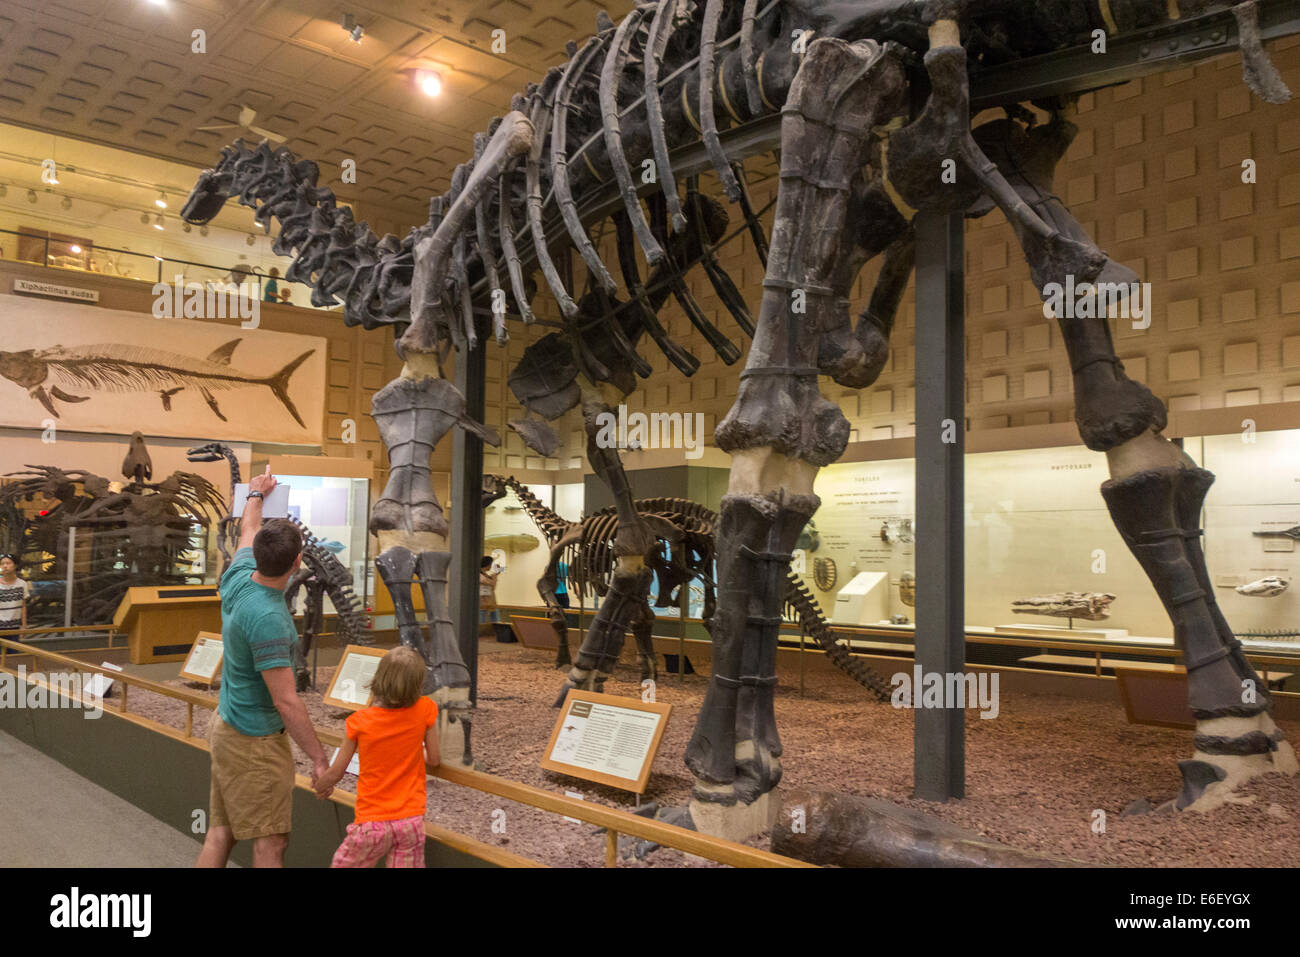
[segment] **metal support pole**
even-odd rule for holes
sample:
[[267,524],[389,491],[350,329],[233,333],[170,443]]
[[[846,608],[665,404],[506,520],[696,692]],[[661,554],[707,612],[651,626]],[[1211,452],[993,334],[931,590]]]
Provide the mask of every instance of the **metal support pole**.
[[72,611],[74,580],[76,526],[74,525],[68,528],[68,546],[66,566],[67,574],[65,590],[65,609],[64,622],[65,628],[70,628],[72,620]]
[[[916,604],[915,661],[923,675],[961,674],[965,665],[964,608],[964,321],[963,218],[961,214],[920,213],[916,219],[916,388],[915,482],[917,599]],[[964,708],[922,708],[922,688],[914,683],[914,794],[924,800],[943,801],[964,796]]]
[[[470,675],[470,702],[477,706],[478,618],[478,579],[484,531],[484,512],[482,506],[483,445],[480,437],[457,427],[453,432],[451,483],[452,520],[450,542],[452,557],[449,569],[448,597],[452,622],[457,634],[461,653]],[[483,419],[485,407],[485,350],[480,336],[478,348],[461,350],[456,357],[455,384],[466,399],[466,414],[479,421]]]
[[687,622],[689,611],[689,594],[690,580],[681,586],[679,597],[679,623],[678,646],[678,664],[679,684],[685,684],[686,636]]

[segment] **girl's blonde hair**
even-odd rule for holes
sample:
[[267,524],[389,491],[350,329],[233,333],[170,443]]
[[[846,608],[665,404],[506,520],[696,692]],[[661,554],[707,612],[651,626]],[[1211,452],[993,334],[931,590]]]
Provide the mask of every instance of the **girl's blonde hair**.
[[377,703],[394,708],[403,708],[413,706],[419,697],[426,677],[426,663],[420,654],[408,646],[401,645],[386,653],[381,659],[370,684],[370,689]]

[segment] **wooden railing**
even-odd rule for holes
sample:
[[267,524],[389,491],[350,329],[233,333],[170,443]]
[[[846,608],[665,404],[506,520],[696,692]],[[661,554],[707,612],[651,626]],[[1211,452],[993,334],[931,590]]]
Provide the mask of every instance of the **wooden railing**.
[[[1037,665],[985,665],[975,662],[975,667],[1004,670],[1110,679],[1102,670],[1111,668],[1102,661],[1120,655],[1140,658],[1178,659],[1182,653],[1174,646],[1129,643],[1121,641],[1103,642],[1027,635],[968,632],[965,637],[967,644],[1022,647],[1028,649],[1069,651],[1092,660],[1092,672],[1084,673]],[[904,656],[898,652],[911,648],[911,644],[889,640],[910,637],[910,633],[870,629],[859,626],[831,625],[837,635],[859,643],[846,646],[850,653],[859,657],[894,659]],[[1282,666],[1300,670],[1300,641],[1294,654],[1254,651],[1242,647],[1243,656],[1254,666]],[[666,643],[709,644],[707,640],[667,634],[653,634],[652,639]],[[1300,692],[1274,689],[1269,692],[1276,697],[1300,698]],[[820,654],[820,648],[809,639],[805,651]],[[796,632],[782,632],[780,638],[786,641],[797,640]],[[797,650],[787,645],[782,645],[780,650]],[[671,623],[677,619],[661,619]]]
[[[733,867],[812,867],[807,863],[604,806],[558,795],[546,790],[466,768],[443,765],[434,770],[433,775],[449,782],[550,812],[567,816],[606,829],[605,866],[617,866],[617,838],[623,833]],[[97,666],[64,655],[0,638],[0,671],[16,674],[6,663],[6,656],[29,655],[70,670],[105,674],[121,686],[114,711],[125,718],[206,749],[206,742],[193,737],[195,707],[214,710],[218,701],[213,696]],[[129,688],[155,693],[186,703],[186,719],[183,731],[127,711]],[[426,822],[426,833],[435,840],[472,855],[506,866],[546,866]],[[335,730],[317,727],[316,732],[323,744],[341,745],[344,736]],[[336,790],[333,799],[348,806],[355,806],[355,795]],[[297,785],[311,790],[310,780],[299,774]]]
[[125,644],[117,646],[112,645],[114,637],[126,638],[126,633],[119,631],[113,624],[102,624],[98,625],[81,625],[34,627],[0,630],[0,639],[12,639],[43,635],[94,632],[107,632],[108,645],[101,648],[77,649],[86,651],[97,650],[119,650],[126,647]]

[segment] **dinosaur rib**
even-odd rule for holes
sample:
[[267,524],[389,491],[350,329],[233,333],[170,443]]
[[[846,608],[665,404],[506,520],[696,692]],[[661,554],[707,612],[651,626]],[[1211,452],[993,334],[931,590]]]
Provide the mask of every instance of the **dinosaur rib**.
[[712,164],[731,202],[736,203],[740,198],[740,188],[725,152],[720,144],[714,106],[715,50],[716,37],[722,10],[722,0],[707,0],[703,18],[701,38],[699,76],[699,94],[698,98],[701,135]]
[[[477,347],[477,333],[473,317],[472,303],[469,294],[466,261],[466,238],[464,230],[460,229],[457,233],[452,248],[450,270],[456,289],[457,301],[460,308],[464,342],[471,351]],[[458,165],[453,175],[449,197],[449,205],[453,206],[464,191],[466,181],[470,174],[473,163]],[[478,204],[475,203],[473,213],[477,212]]]
[[701,247],[701,263],[718,297],[746,335],[752,339],[755,332],[755,324],[743,297],[718,260],[714,248],[710,243],[705,231],[698,187],[698,177],[693,177],[687,181],[687,197],[691,205]]
[[757,0],[745,0],[742,15],[742,22],[740,34],[740,51],[748,104],[751,115],[756,117],[761,115],[763,106],[757,73],[753,39],[757,8]]
[[[621,125],[617,101],[618,81],[626,56],[626,45],[630,29],[643,15],[644,11],[638,8],[629,13],[620,24],[602,67],[599,92],[603,121],[603,133],[608,156],[632,229],[649,263],[653,266],[664,258],[664,251],[653,235],[647,222],[634,186],[622,142]],[[644,58],[647,71],[652,60],[648,39]],[[674,0],[665,0],[665,6],[671,4]]]
[[[527,213],[535,254],[546,281],[557,301],[563,314],[570,318],[578,313],[578,307],[565,287],[552,260],[547,244],[541,216],[542,198],[540,182],[540,160],[544,146],[544,136],[537,135],[526,161],[527,201]],[[558,68],[553,68],[534,95],[531,120],[535,130],[545,129],[551,108],[548,100],[560,75]]]
[[[502,290],[496,257],[491,243],[488,225],[488,205],[486,190],[478,200],[475,209],[475,232],[479,254],[489,285],[491,300],[494,304]],[[508,341],[508,334],[506,330],[504,309],[498,311],[493,308],[494,335],[498,344],[503,345]],[[481,160],[488,138],[487,134],[479,132],[474,135],[475,161]],[[500,181],[505,182],[504,170]]]
[[762,266],[766,269],[768,254],[768,243],[766,234],[754,211],[742,166],[737,171],[737,180],[740,191],[739,204],[746,221],[746,226],[750,233],[756,253]]
[[664,132],[664,121],[658,83],[659,66],[672,31],[664,28],[677,4],[675,0],[661,0],[650,29],[643,58],[644,68],[644,97],[658,179],[667,202],[674,232],[681,233],[687,225],[680,205]]
[[647,292],[640,279],[639,268],[636,262],[634,237],[626,213],[619,213],[614,216],[617,240],[616,245],[624,281],[632,296],[629,305],[637,309],[641,323],[658,347],[673,365],[688,378],[699,369],[700,360],[670,337],[659,320],[656,311],[649,303]]
[[[741,356],[740,350],[705,316],[686,283],[672,256],[666,256],[661,267],[667,274],[672,292],[693,326],[700,332],[722,361],[729,365],[734,364]],[[665,225],[666,207],[658,196],[652,196],[649,203],[655,223],[662,231]]]
[[[571,190],[566,154],[567,122],[570,109],[570,97],[577,78],[604,43],[603,38],[597,36],[589,40],[580,53],[569,62],[557,87],[551,139],[552,187],[564,223],[571,239],[586,263],[590,272],[600,286],[608,293],[616,293],[617,285],[600,258],[580,220]],[[620,33],[615,32],[615,43],[619,43]],[[633,18],[630,14],[624,21],[624,25]]]
[[529,304],[518,251],[514,239],[514,224],[510,208],[509,175],[513,170],[513,162],[504,170],[499,182],[498,232],[503,253],[505,257],[512,290],[521,318],[525,324],[531,324],[535,319]]

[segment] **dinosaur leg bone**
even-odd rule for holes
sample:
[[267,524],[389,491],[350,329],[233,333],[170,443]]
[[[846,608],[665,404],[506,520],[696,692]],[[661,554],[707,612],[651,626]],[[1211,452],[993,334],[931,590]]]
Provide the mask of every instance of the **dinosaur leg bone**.
[[[736,402],[717,431],[718,446],[734,455],[730,483],[717,526],[718,606],[713,622],[713,674],[685,760],[697,780],[690,814],[702,829],[741,837],[718,817],[718,809],[741,804],[764,817],[762,798],[779,782],[781,749],[773,712],[776,642],[790,552],[819,501],[812,491],[817,468],[838,458],[848,440],[847,420],[817,390],[819,333],[846,324],[851,273],[844,267],[849,251],[847,212],[853,183],[869,154],[871,129],[901,106],[905,74],[896,59],[873,43],[821,39],[810,45],[791,86],[782,119],[781,181],[756,332]],[[746,830],[761,830],[769,821],[753,820]]]
[[558,705],[569,687],[594,687],[598,691],[612,671],[622,647],[626,631],[638,617],[646,603],[653,577],[645,558],[656,543],[656,537],[635,507],[627,477],[616,449],[601,447],[597,417],[613,410],[589,383],[583,406],[584,422],[588,437],[588,458],[596,473],[611,491],[616,503],[618,522],[613,541],[614,566],[609,590],[588,630],[574,666],[560,694]]

